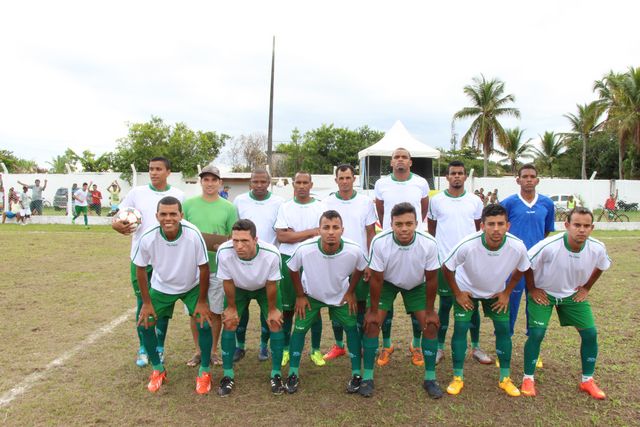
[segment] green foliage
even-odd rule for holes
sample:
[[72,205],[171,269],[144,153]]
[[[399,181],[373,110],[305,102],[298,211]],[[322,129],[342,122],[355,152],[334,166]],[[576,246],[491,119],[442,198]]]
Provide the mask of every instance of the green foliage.
[[605,109],[605,104],[600,101],[594,101],[587,104],[577,105],[578,110],[577,114],[573,114],[569,113],[564,115],[569,121],[573,131],[564,135],[571,140],[578,140],[582,143],[581,160],[581,179],[587,179],[587,149],[591,136],[596,132],[601,129],[602,125],[600,119]]
[[13,152],[9,150],[0,150],[0,162],[4,163],[10,173],[27,173],[38,172],[37,162],[20,158],[13,154]]
[[[617,178],[618,146],[618,141],[616,135],[610,132],[600,131],[592,135],[587,142],[586,153],[586,167],[590,175],[593,171],[597,171],[597,179],[613,179]],[[566,145],[567,149],[563,154],[559,156],[554,168],[558,175],[563,177],[577,179],[581,177],[582,161],[581,157],[582,149],[582,140],[579,138],[569,138]]]
[[532,158],[533,156],[532,146],[530,144],[531,138],[524,142],[521,140],[525,132],[517,127],[512,129],[505,129],[506,139],[505,141],[498,141],[503,151],[496,149],[495,152],[507,158],[501,162],[503,162],[509,165],[511,173],[515,175],[520,165],[519,159]]
[[158,156],[164,156],[172,162],[172,170],[182,172],[184,176],[194,176],[197,172],[197,165],[205,166],[217,157],[222,147],[231,136],[210,131],[193,131],[185,124],[180,122],[173,125],[167,124],[159,117],[153,116],[149,122],[129,124],[129,132],[127,136],[120,139],[117,147],[111,158],[113,169],[121,172],[121,178],[131,181],[132,172],[130,167],[133,163],[137,171],[147,171],[149,159]]
[[[439,176],[445,176],[448,163],[454,160],[458,160],[463,162],[468,174],[473,168],[474,172],[474,176],[478,176],[480,172],[484,170],[484,163],[483,156],[480,150],[473,147],[467,146],[457,150],[452,150],[446,151],[441,149],[441,156],[439,160],[434,160],[434,173]],[[504,166],[489,159],[488,166],[488,176],[495,177],[503,176],[508,170],[508,166]]]
[[96,158],[94,153],[88,150],[84,150],[80,156],[73,149],[67,148],[64,154],[53,157],[51,161],[47,162],[50,165],[49,172],[54,173],[67,173],[67,164],[72,172],[77,170],[76,166],[79,162],[83,171],[90,172],[103,172],[111,169],[111,153],[105,153]]
[[551,177],[558,174],[558,166],[556,162],[561,155],[565,146],[562,136],[553,132],[545,131],[544,135],[540,136],[541,149],[535,148],[534,146],[533,150],[537,155],[535,162],[537,167],[541,174],[547,174]]
[[358,152],[378,141],[384,136],[384,132],[373,130],[365,126],[353,130],[346,128],[336,128],[333,124],[329,125],[324,124],[319,128],[310,130],[301,137],[298,129],[294,129],[291,136],[291,143],[278,145],[278,151],[285,154],[286,158],[283,171],[286,176],[292,176],[297,170],[305,170],[315,174],[333,174],[333,167],[343,163],[350,164],[354,167],[358,165]]

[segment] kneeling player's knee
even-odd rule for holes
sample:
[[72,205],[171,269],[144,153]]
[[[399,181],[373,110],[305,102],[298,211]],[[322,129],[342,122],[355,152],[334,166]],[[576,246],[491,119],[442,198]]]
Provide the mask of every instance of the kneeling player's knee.
[[380,328],[377,325],[373,324],[367,324],[365,328],[365,335],[370,338],[374,338],[378,336]]
[[436,338],[438,330],[438,329],[435,325],[431,324],[430,324],[425,327],[423,334],[426,339],[432,339]]

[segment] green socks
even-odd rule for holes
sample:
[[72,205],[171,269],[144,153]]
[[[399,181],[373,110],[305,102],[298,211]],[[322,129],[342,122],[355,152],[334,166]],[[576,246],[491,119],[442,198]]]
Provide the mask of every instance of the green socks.
[[233,376],[228,374],[229,372],[233,372],[233,357],[235,352],[236,346],[236,335],[234,331],[225,330],[223,329],[221,336],[221,346],[223,363],[224,375],[233,378]]
[[306,331],[302,332],[295,331],[291,334],[290,351],[290,362],[289,375],[293,374],[292,373],[297,375],[300,363],[301,356],[305,341]]
[[284,343],[284,333],[281,331],[270,333],[270,344],[272,356],[272,366],[271,377],[273,378],[276,374],[281,376],[281,363],[283,355]]
[[201,370],[209,371],[210,364],[211,360],[211,353],[213,345],[213,340],[212,331],[210,326],[206,321],[201,328],[199,321],[197,322],[198,336],[198,344],[200,349],[201,355]]
[[283,314],[287,313],[292,315],[291,316],[290,318],[288,315],[284,315],[282,330],[284,334],[284,349],[288,349],[290,345],[291,332],[293,324],[293,312],[284,312]]
[[444,296],[440,295],[439,298],[439,305],[438,314],[440,322],[440,327],[438,331],[438,344],[440,349],[444,349],[445,340],[447,331],[449,324],[450,313],[453,303],[453,296]]
[[436,378],[435,370],[437,349],[438,344],[437,339],[429,339],[423,336],[421,342],[422,351],[424,359],[425,367],[425,380],[435,380]]
[[479,348],[480,330],[480,315],[479,308],[474,310],[471,317],[470,334],[472,348]]
[[461,371],[464,367],[464,363],[467,347],[467,340],[466,338],[467,332],[470,326],[470,322],[464,322],[456,321],[454,324],[454,331],[451,344],[454,373],[457,368]]
[[322,333],[322,320],[320,315],[318,314],[317,318],[311,326],[311,346],[313,352],[320,349]]
[[373,374],[375,359],[379,344],[379,340],[377,336],[373,338],[370,338],[365,335],[362,339],[364,349],[363,354],[363,362],[364,372],[363,379],[373,379]]
[[346,334],[347,338],[347,343],[349,355],[351,362],[352,374],[356,374],[360,375],[361,371],[361,342],[357,327],[358,326],[352,326],[350,327],[345,327],[344,330]]
[[249,310],[247,306],[240,320],[235,332],[236,342],[236,347],[241,349],[245,348],[246,335],[246,331],[249,319]]
[[171,320],[167,317],[161,317],[157,319],[155,329],[157,338],[158,346],[164,347],[166,337],[168,328],[169,320]]
[[344,342],[343,344],[344,336],[344,331],[342,325],[338,322],[332,320],[332,327],[334,334],[334,336],[336,343],[339,347],[344,347]]
[[510,365],[512,350],[512,342],[509,330],[509,321],[494,321],[494,324],[496,340],[496,351],[500,364],[500,372],[501,380],[506,376],[510,376]]
[[270,336],[270,331],[265,317],[261,314],[260,318],[261,322],[261,326],[260,345],[263,349],[267,347]]
[[541,344],[546,332],[546,328],[530,328],[528,337],[524,347],[524,375],[534,375],[536,367],[537,360],[539,356]]
[[598,353],[597,332],[595,327],[586,329],[578,330],[581,337],[581,345],[580,350],[582,366],[582,375],[588,377],[593,376]]

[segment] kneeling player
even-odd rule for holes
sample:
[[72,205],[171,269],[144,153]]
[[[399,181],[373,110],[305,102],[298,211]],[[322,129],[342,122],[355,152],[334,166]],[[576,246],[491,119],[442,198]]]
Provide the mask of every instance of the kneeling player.
[[234,373],[233,366],[236,347],[236,331],[239,321],[253,298],[260,304],[261,314],[268,313],[265,319],[270,331],[272,359],[271,388],[273,394],[282,394],[284,390],[280,373],[284,342],[284,335],[281,327],[282,321],[281,304],[277,281],[281,279],[280,268],[280,254],[275,246],[260,240],[256,236],[256,226],[251,220],[243,219],[236,222],[232,228],[232,240],[221,244],[217,253],[218,276],[223,282],[225,294],[225,309],[223,313],[222,352],[224,373],[218,391],[219,395],[224,397],[231,393],[234,383]]
[[341,216],[337,211],[328,210],[321,215],[319,223],[319,236],[301,243],[287,263],[296,293],[295,311],[296,315],[294,330],[291,337],[290,350],[291,355],[289,373],[286,384],[287,393],[296,393],[299,384],[298,371],[306,333],[316,319],[321,308],[327,307],[331,320],[341,324],[347,336],[347,345],[351,359],[352,377],[347,386],[347,391],[353,393],[358,391],[361,381],[361,345],[356,323],[357,304],[355,297],[355,288],[367,263],[359,245],[349,239],[342,239],[343,229]]
[[415,208],[409,203],[401,203],[394,206],[391,211],[391,230],[384,231],[372,240],[370,252],[370,306],[365,318],[365,336],[363,340],[365,351],[365,377],[359,393],[367,397],[373,394],[373,360],[367,360],[367,350],[378,347],[378,336],[380,326],[385,319],[388,311],[393,308],[395,298],[400,292],[407,313],[415,315],[422,333],[421,346],[424,357],[425,372],[423,386],[431,398],[442,398],[442,392],[435,378],[435,361],[437,350],[437,331],[439,327],[439,319],[434,309],[434,304],[437,288],[437,272],[439,265],[437,244],[434,238],[423,232],[416,230],[418,225]]
[[582,380],[579,388],[597,399],[604,399],[605,395],[594,382],[593,377],[598,350],[596,329],[593,314],[587,298],[589,292],[604,270],[608,269],[611,263],[604,246],[601,242],[589,237],[593,229],[593,215],[588,209],[579,207],[570,212],[565,223],[566,232],[549,237],[538,243],[529,250],[531,269],[526,274],[529,301],[528,308],[529,335],[524,348],[524,378],[522,386],[522,393],[527,396],[535,396],[534,373],[541,346],[554,305],[558,314],[561,326],[575,326],[581,337]]
[[[521,240],[508,233],[509,225],[506,209],[497,204],[490,204],[483,209],[481,220],[481,231],[471,234],[458,243],[443,264],[442,270],[454,294],[456,301],[454,305],[454,332],[451,343],[454,377],[447,389],[448,394],[458,395],[463,387],[463,371],[467,345],[466,335],[469,328],[473,311],[481,302],[485,316],[493,320],[496,339],[496,351],[500,364],[500,376],[499,387],[511,396],[519,396],[520,392],[510,379],[510,366],[512,343],[509,331],[509,295],[530,264],[525,245]],[[511,273],[509,283],[505,286],[506,280]]]
[[[182,300],[191,315],[198,321],[199,341],[202,356],[200,369],[196,384],[196,391],[200,394],[206,394],[211,389],[210,360],[212,341],[211,325],[212,319],[207,300],[209,281],[208,257],[204,240],[197,228],[183,219],[181,202],[177,199],[168,195],[158,202],[156,215],[160,225],[150,229],[141,237],[133,258],[142,301],[138,324],[138,329],[143,338],[144,345],[148,352],[153,369],[148,386],[149,391],[154,392],[158,391],[167,379],[167,374],[157,351],[157,339],[154,327],[158,318],[171,318],[176,300]],[[154,273],[151,277],[151,289],[149,289],[146,268],[152,265]]]

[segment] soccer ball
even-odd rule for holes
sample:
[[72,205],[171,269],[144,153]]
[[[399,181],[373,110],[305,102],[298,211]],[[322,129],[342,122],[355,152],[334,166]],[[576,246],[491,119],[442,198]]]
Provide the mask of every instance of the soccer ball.
[[140,212],[137,209],[129,207],[121,210],[118,212],[117,217],[118,221],[126,222],[135,226],[134,231],[141,224],[142,216]]

